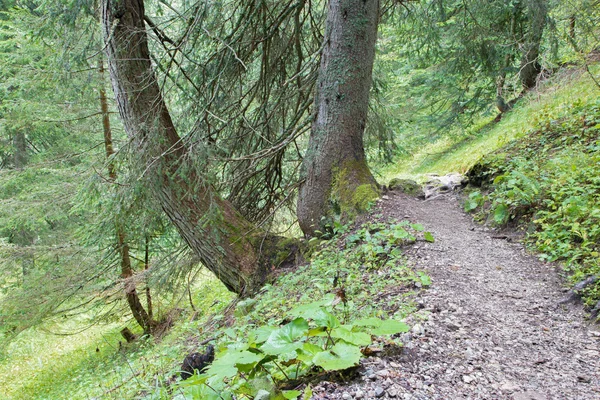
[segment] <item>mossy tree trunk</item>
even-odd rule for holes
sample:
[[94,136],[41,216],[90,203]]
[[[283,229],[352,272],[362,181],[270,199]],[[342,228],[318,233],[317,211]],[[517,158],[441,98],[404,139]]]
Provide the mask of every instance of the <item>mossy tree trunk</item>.
[[541,71],[541,66],[539,62],[540,47],[547,18],[548,8],[546,0],[528,0],[526,3],[529,22],[529,29],[524,38],[525,40],[523,45],[522,56],[520,66],[519,77],[524,91],[532,89],[536,86],[537,78]]
[[364,212],[367,204],[378,196],[377,184],[366,163],[363,140],[368,110],[368,101],[371,84],[379,15],[379,0],[330,0],[326,23],[326,29],[320,65],[315,102],[315,113],[308,148],[304,159],[301,173],[304,180],[300,187],[297,211],[300,227],[307,236],[312,236],[331,215],[336,212],[348,215]]
[[186,150],[176,130],[156,79],[151,63],[144,21],[144,0],[102,0],[102,24],[110,75],[119,111],[127,133],[137,147],[149,188],[157,198],[166,214],[176,227],[183,238],[205,266],[213,272],[231,291],[242,294],[254,291],[262,284],[270,266],[268,258],[260,255],[261,233],[226,201],[219,197],[211,185],[192,172],[182,174],[181,169],[186,157]]

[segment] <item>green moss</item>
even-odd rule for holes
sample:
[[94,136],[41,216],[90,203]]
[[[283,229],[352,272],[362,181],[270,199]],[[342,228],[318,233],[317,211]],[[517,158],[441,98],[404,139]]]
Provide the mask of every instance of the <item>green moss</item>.
[[369,210],[373,202],[379,197],[379,193],[377,189],[371,184],[363,184],[356,188],[352,197],[352,205],[357,212],[364,212]]
[[298,265],[298,256],[304,258],[305,242],[297,238],[282,238],[275,244],[275,252],[273,258],[273,263],[275,267],[285,266],[291,264]]
[[358,214],[364,213],[369,209],[371,204],[379,197],[379,190],[365,162],[353,160],[346,162],[338,169],[334,173],[334,178],[332,187],[331,198],[332,202],[344,219],[351,219]]
[[389,186],[390,190],[397,190],[409,195],[417,197],[424,196],[424,193],[422,187],[416,181],[409,179],[394,178],[389,182]]

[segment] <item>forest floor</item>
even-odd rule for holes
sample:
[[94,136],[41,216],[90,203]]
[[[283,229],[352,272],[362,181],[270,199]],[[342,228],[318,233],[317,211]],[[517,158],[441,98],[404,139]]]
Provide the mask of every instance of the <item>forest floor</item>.
[[417,297],[421,309],[410,322],[414,328],[402,338],[405,345],[401,355],[381,358],[374,357],[366,358],[360,366],[358,379],[345,383],[321,382],[314,390],[314,398],[319,399],[512,399],[516,400],[567,399],[600,399],[600,327],[587,321],[580,305],[559,303],[566,295],[556,266],[540,262],[526,251],[516,236],[496,232],[472,222],[472,218],[464,213],[455,194],[446,194],[424,201],[391,191],[378,205],[378,213],[423,224],[435,237],[435,243],[418,242],[406,250],[410,261],[430,275],[433,283]]

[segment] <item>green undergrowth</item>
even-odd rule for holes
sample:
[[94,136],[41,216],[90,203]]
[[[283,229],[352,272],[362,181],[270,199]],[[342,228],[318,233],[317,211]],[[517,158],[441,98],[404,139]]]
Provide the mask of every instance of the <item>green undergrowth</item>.
[[[62,399],[66,400],[99,398],[104,399],[131,399],[140,394],[152,392],[163,384],[163,378],[174,374],[185,354],[193,348],[196,336],[202,336],[201,326],[215,323],[214,319],[229,305],[233,297],[220,282],[206,273],[192,289],[192,299],[197,312],[192,311],[188,299],[183,299],[178,307],[188,307],[173,313],[174,326],[166,335],[158,340],[143,337],[131,344],[125,344],[119,332],[126,324],[136,333],[141,333],[131,321],[104,324],[93,321],[93,316],[81,316],[26,330],[2,350],[3,356],[0,360],[0,399]],[[196,320],[190,321],[195,314]]]
[[[333,371],[342,371],[357,365],[367,347],[401,346],[400,342],[389,335],[408,331],[409,327],[402,320],[414,310],[411,299],[415,289],[429,285],[429,277],[406,266],[401,246],[419,239],[433,241],[433,237],[419,225],[396,221],[368,222],[352,232],[345,226],[337,226],[337,235],[328,240],[314,239],[312,245],[317,247],[310,264],[281,275],[274,284],[265,287],[257,297],[239,302],[234,313],[235,318],[231,326],[222,331],[217,343],[216,359],[205,373],[189,379],[177,387],[183,392],[176,398],[228,399],[241,398],[290,399],[311,397],[310,381],[320,375]],[[163,388],[163,395],[171,389]]]
[[[485,157],[471,172],[472,179],[484,185],[488,184],[491,192],[477,191],[471,192],[465,204],[466,211],[478,211],[481,218],[488,219],[499,225],[518,222],[528,223],[528,242],[539,254],[541,259],[549,261],[562,261],[566,266],[570,280],[573,285],[591,275],[600,275],[600,100],[590,101],[576,100],[568,106],[568,114],[547,111],[536,115],[537,124],[524,138],[512,142],[496,152]],[[600,300],[600,284],[585,287],[580,293],[588,305],[592,306]]]
[[[415,310],[412,300],[414,292],[431,284],[428,276],[407,266],[402,251],[402,246],[417,240],[433,241],[433,237],[420,226],[403,221],[380,220],[351,229],[347,226],[336,225],[331,239],[315,239],[309,244],[314,248],[311,264],[284,271],[255,297],[233,302],[234,298],[215,278],[206,278],[192,290],[195,311],[186,305],[187,299],[182,299],[179,312],[173,315],[174,325],[166,335],[158,340],[143,337],[130,344],[123,344],[119,332],[123,324],[93,326],[84,332],[70,336],[57,336],[37,330],[26,331],[3,353],[9,355],[0,361],[1,398],[16,399],[128,399],[141,397],[151,399],[260,398],[265,399],[292,398],[309,398],[311,382],[335,371],[335,380],[348,375],[347,369],[356,365],[365,352],[397,348],[402,345],[396,335],[409,329],[403,320]],[[204,351],[205,346],[198,344],[212,338],[216,349],[216,360],[207,372],[184,381],[179,380],[181,361],[191,351]],[[70,326],[71,332],[80,326]]]
[[[572,105],[576,102],[586,103],[595,100],[599,94],[598,87],[587,73],[578,69],[565,69],[541,84],[540,89],[530,93],[522,99],[497,124],[493,121],[497,113],[494,107],[490,105],[490,112],[467,127],[452,127],[438,140],[419,147],[416,151],[393,164],[376,171],[384,182],[394,178],[408,178],[422,181],[427,179],[426,174],[443,174],[455,172],[465,173],[485,155],[502,147],[514,140],[524,136],[549,114],[555,117],[570,115]],[[594,65],[589,69],[596,76],[600,75],[600,66]]]

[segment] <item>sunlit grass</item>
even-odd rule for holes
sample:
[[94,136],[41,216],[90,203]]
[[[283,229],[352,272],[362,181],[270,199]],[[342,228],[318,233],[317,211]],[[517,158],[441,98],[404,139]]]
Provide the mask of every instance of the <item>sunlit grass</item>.
[[[578,102],[585,103],[595,99],[600,95],[600,91],[588,74],[581,71],[570,70],[561,73],[544,84],[540,90],[531,93],[523,99],[498,123],[493,123],[493,118],[483,119],[467,132],[455,132],[422,147],[419,151],[389,166],[381,171],[382,181],[386,182],[395,177],[410,178],[421,181],[426,179],[426,175],[431,173],[442,174],[454,172],[464,173],[486,154],[494,151],[511,141],[524,135],[533,128],[540,119],[549,115],[557,119],[569,113],[573,104]],[[596,65],[590,70],[597,75],[600,71],[600,67]]]
[[[179,307],[184,308],[177,318],[177,323],[169,333],[159,341],[141,340],[134,344],[121,347],[120,329],[128,325],[127,321],[117,323],[92,325],[88,328],[89,320],[82,315],[79,319],[70,319],[46,329],[30,329],[20,334],[5,350],[7,357],[0,362],[0,399],[62,399],[66,400],[98,398],[107,399],[131,398],[141,391],[150,390],[176,372],[183,356],[192,349],[194,343],[188,343],[186,339],[193,336],[202,337],[202,327],[209,316],[219,312],[230,303],[234,296],[213,276],[204,272],[192,290],[195,312],[191,309],[187,295],[182,295]],[[81,332],[70,335],[57,335],[50,332],[76,332],[88,327]],[[190,319],[195,314],[196,320]]]

